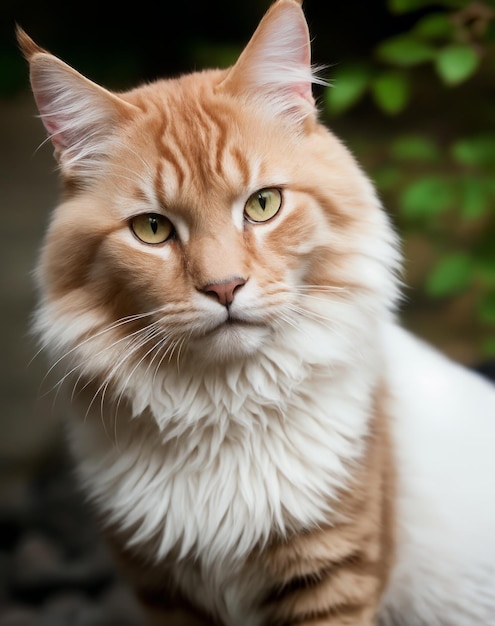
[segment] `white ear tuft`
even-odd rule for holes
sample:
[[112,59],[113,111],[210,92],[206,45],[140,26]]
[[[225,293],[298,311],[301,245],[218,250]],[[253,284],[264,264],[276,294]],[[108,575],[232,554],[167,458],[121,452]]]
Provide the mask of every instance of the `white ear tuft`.
[[119,120],[132,113],[134,107],[86,78],[54,56],[38,47],[22,30],[18,36],[22,48],[29,62],[31,83],[33,92],[41,118],[55,149],[55,155],[64,173],[90,173],[98,170],[99,164],[108,152],[110,143]]
[[315,76],[311,66],[311,51],[307,24],[299,2],[295,0],[277,0],[265,15],[250,41],[222,84],[222,88],[238,94],[242,93],[257,98],[277,114],[286,114],[298,121],[315,113],[312,91],[312,83],[326,84],[325,81]]

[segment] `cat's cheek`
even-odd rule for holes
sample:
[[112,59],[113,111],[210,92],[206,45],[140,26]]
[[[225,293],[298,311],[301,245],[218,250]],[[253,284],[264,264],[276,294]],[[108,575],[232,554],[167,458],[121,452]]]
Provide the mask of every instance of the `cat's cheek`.
[[298,263],[299,258],[311,254],[318,245],[326,245],[329,229],[328,222],[321,209],[310,196],[306,194],[286,193],[284,205],[279,215],[267,224],[262,224],[260,228],[254,229],[258,246],[269,251],[270,258],[283,257],[285,265]]
[[183,289],[183,276],[181,260],[176,247],[171,241],[156,245],[151,245],[141,242],[130,232],[120,233],[112,243],[112,251],[113,261],[119,269],[119,273],[125,275],[130,281],[130,287],[139,290],[143,297],[146,292],[149,296],[155,293],[156,305],[163,304],[162,299],[171,287],[173,292]]

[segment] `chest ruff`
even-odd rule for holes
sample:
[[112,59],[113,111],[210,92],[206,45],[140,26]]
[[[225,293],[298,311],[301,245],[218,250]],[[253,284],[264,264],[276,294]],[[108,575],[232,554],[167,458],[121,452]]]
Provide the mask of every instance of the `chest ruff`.
[[259,626],[266,624],[373,624],[392,563],[394,550],[393,511],[394,474],[389,443],[387,418],[383,408],[383,396],[380,392],[376,397],[364,453],[350,468],[348,484],[332,498],[330,522],[297,529],[284,536],[274,531],[265,545],[257,547],[235,565],[223,563],[228,573],[222,578],[216,570],[205,568],[200,559],[189,556],[178,559],[178,553],[171,553],[159,563],[151,563],[154,547],[152,542],[137,550],[128,547],[129,536],[103,518],[107,537],[125,574],[131,582],[152,623],[158,626],[172,625]]

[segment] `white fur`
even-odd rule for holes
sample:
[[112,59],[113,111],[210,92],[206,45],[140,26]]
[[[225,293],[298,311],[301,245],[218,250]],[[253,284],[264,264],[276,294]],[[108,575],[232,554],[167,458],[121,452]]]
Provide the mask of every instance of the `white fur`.
[[[131,545],[158,536],[157,562],[177,545],[183,555],[196,554],[199,572],[182,563],[175,569],[178,583],[201,604],[222,616],[228,624],[261,624],[261,617],[252,612],[253,600],[264,584],[262,572],[253,572],[247,585],[244,559],[254,547],[266,541],[274,528],[283,533],[296,527],[313,527],[331,515],[332,498],[346,483],[349,473],[345,465],[360,456],[368,429],[368,411],[380,358],[363,338],[360,352],[362,359],[377,364],[363,374],[361,359],[343,359],[334,339],[322,348],[321,326],[306,321],[297,329],[291,328],[251,359],[198,369],[193,360],[185,360],[180,370],[170,369],[152,381],[144,368],[131,380],[128,394],[135,397],[134,420],[118,420],[116,446],[103,434],[100,420],[73,423],[72,445],[80,462],[80,474],[99,504],[121,527],[139,526]],[[138,415],[150,408],[158,428]],[[141,421],[139,435],[133,430],[137,420]]]
[[[192,571],[184,561],[175,568],[178,583],[188,595],[232,625],[262,624],[262,615],[250,609],[265,583],[262,572],[245,572],[243,556],[267,537],[271,524],[283,532],[293,523],[314,525],[329,513],[327,497],[346,482],[342,461],[358,457],[365,434],[374,372],[382,370],[380,354],[364,349],[363,360],[369,367],[359,373],[350,366],[328,371],[334,355],[321,349],[321,337],[313,342],[305,340],[307,362],[301,356],[301,331],[294,331],[283,348],[279,346],[243,366],[231,364],[221,380],[214,371],[171,371],[151,389],[145,378],[138,377],[134,392],[141,397],[136,410],[148,403],[160,426],[161,412],[191,424],[191,428],[172,440],[163,425],[162,435],[145,427],[138,439],[124,420],[117,425],[117,448],[101,434],[99,422],[73,424],[73,446],[81,459],[80,471],[92,494],[115,521],[124,526],[142,523],[131,543],[139,543],[158,533],[161,541],[156,559],[178,544],[184,555],[191,551],[198,555],[199,569]],[[471,626],[495,624],[495,500],[493,496],[495,469],[495,388],[450,361],[394,325],[386,325],[383,334],[385,365],[391,391],[392,430],[398,474],[398,554],[381,615],[382,624]]]
[[[137,526],[130,544],[157,539],[156,561],[178,546],[182,555],[196,555],[194,570],[185,559],[173,571],[183,592],[233,626],[256,626],[264,623],[255,603],[266,583],[263,573],[247,569],[244,559],[255,546],[266,541],[272,528],[284,533],[297,526],[313,526],[332,515],[332,498],[348,479],[345,465],[360,455],[368,429],[374,386],[384,376],[391,394],[389,406],[398,479],[397,508],[398,551],[395,567],[383,603],[381,623],[420,626],[492,626],[495,622],[495,504],[493,496],[495,469],[495,389],[398,328],[389,318],[395,287],[389,267],[397,264],[392,235],[383,214],[377,211],[367,227],[378,234],[375,246],[367,246],[365,232],[356,236],[356,253],[349,257],[349,273],[365,277],[372,291],[353,294],[351,299],[337,292],[301,300],[301,312],[268,331],[255,327],[231,328],[222,340],[220,333],[191,342],[176,367],[164,363],[158,372],[145,363],[130,363],[125,355],[133,340],[111,340],[111,332],[99,332],[70,353],[88,376],[111,369],[121,410],[112,432],[106,432],[100,418],[71,422],[72,443],[82,477],[91,495],[115,523],[127,528]],[[102,328],[97,315],[75,309],[60,300],[55,307],[46,301],[38,311],[37,330],[60,357],[93,327]],[[252,280],[237,295],[231,312],[254,322],[262,311],[262,293]],[[226,310],[218,304],[198,295],[201,325],[215,327]],[[207,360],[211,349],[220,350],[219,342],[238,345],[240,359]],[[287,283],[299,285],[302,277],[287,274]],[[99,413],[108,407],[93,402],[90,412]],[[131,411],[124,413],[125,398],[131,401]],[[385,319],[382,333],[375,320]]]
[[387,327],[384,338],[387,360],[387,374],[393,393],[390,404],[398,481],[398,558],[384,602],[384,624],[403,624],[409,626],[493,626],[495,622],[495,387],[479,377],[447,359],[427,345],[396,327]]

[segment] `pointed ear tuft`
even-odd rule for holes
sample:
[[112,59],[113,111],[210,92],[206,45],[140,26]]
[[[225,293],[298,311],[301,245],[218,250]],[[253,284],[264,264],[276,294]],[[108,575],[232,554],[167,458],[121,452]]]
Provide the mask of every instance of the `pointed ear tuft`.
[[17,23],[16,25],[16,37],[20,48],[25,58],[29,61],[35,54],[40,53],[47,52],[37,45]]
[[22,29],[18,27],[17,32],[18,42],[30,66],[30,77],[32,89],[41,118],[55,149],[55,155],[64,173],[75,172],[87,174],[98,171],[101,161],[109,151],[110,144],[119,123],[135,111],[135,107],[84,77],[62,61],[38,46]]
[[277,0],[266,13],[245,49],[222,83],[221,88],[236,94],[253,97],[277,114],[282,114],[298,121],[315,114],[314,100],[312,94],[312,83],[326,84],[325,81],[315,76],[311,66],[311,52],[308,28],[300,3],[296,0]]

